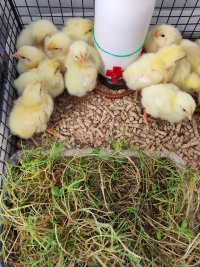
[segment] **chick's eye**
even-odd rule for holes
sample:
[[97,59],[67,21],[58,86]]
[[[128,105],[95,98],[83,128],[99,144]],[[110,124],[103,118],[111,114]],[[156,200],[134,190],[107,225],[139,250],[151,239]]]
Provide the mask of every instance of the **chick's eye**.
[[20,58],[25,59],[27,58],[23,56]]
[[161,34],[161,37],[165,37],[165,34]]
[[183,111],[186,112],[186,111],[183,107]]

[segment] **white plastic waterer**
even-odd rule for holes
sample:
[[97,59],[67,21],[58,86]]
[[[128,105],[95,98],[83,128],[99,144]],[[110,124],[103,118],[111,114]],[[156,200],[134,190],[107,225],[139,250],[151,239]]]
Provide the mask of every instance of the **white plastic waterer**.
[[122,70],[124,69],[140,56],[146,36],[152,16],[156,0],[95,0],[95,17],[94,36],[95,44],[100,54],[104,64],[101,74],[108,78],[113,78],[113,82],[118,82],[112,76],[112,73],[120,72],[120,68],[116,68],[120,66]]

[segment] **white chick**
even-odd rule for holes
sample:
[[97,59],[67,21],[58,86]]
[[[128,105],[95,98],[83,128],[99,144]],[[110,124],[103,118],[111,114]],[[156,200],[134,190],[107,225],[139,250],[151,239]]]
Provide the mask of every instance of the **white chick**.
[[97,70],[95,65],[93,61],[90,56],[90,50],[87,48],[89,47],[87,43],[83,41],[76,41],[70,46],[70,50],[65,62],[65,65],[67,69],[67,71],[65,74],[65,83],[67,90],[70,95],[72,95],[80,97],[84,96],[88,92],[92,91],[95,88],[97,79]]
[[195,42],[189,40],[183,39],[180,44],[181,46],[184,50],[185,51],[187,60],[190,62],[192,70],[198,74],[199,76],[200,74],[200,49],[199,45]]
[[20,48],[19,48],[15,54],[12,56],[19,60],[17,66],[17,70],[19,73],[23,73],[33,68],[37,67],[40,62],[45,58],[45,54],[38,48],[31,46],[24,46]]
[[72,43],[72,39],[70,38],[65,34],[61,32],[59,32],[50,37],[47,37],[45,38],[44,47],[45,52],[49,58],[54,59],[60,62],[60,64],[64,66],[65,59],[69,50],[69,48]]
[[154,27],[148,32],[145,44],[145,48],[146,52],[151,53],[157,52],[160,48],[172,45],[173,44],[177,44],[177,45],[181,42],[182,38],[181,34],[180,34],[179,30],[172,26],[163,24],[164,25],[157,25]]
[[162,48],[156,53],[151,53],[143,54],[138,60],[134,62],[129,66],[127,68],[123,73],[123,77],[126,82],[128,87],[133,90],[136,90],[144,87],[163,82],[168,82],[172,77],[173,73],[175,69],[175,64],[178,60],[182,59],[185,55],[185,53],[181,47],[176,45],[171,46]]
[[36,133],[42,132],[46,130],[48,121],[53,111],[53,103],[52,99],[42,88],[42,82],[35,82],[37,83],[32,83],[28,86],[26,88],[23,93],[21,97],[20,97],[15,101],[14,106],[9,118],[9,126],[12,134],[16,135],[23,139],[27,139],[32,137]]
[[78,40],[82,40],[86,42],[91,45],[93,45],[93,36],[92,32],[94,27],[94,23],[91,20],[82,18],[72,18],[67,20],[63,29],[63,32],[69,36],[69,37],[75,41]]
[[200,93],[200,77],[195,73],[191,71],[191,66],[189,62],[186,58],[182,58],[176,65],[176,69],[174,73],[170,82],[171,82],[177,86],[185,91],[189,92],[193,91],[199,93]]
[[144,88],[142,91],[142,104],[145,109],[144,118],[146,121],[148,113],[155,118],[160,118],[168,121],[171,123],[178,123],[187,117],[191,120],[194,112],[196,108],[195,102],[191,95],[185,92],[182,92],[179,88],[172,84],[156,84],[158,85],[153,85],[149,87]]
[[40,63],[37,69],[41,82],[42,80],[43,88],[53,97],[55,97],[61,94],[64,90],[64,79],[62,74],[60,71],[60,64],[58,61],[51,59],[53,60],[45,60],[45,61]]
[[14,80],[14,87],[16,88],[18,95],[22,95],[22,94],[24,90],[27,86],[29,84],[33,82],[40,81],[40,78],[36,68],[34,68],[27,72],[21,74],[18,78]]
[[16,46],[17,48],[18,49],[23,46],[30,45],[34,45],[38,46],[42,45],[43,42],[46,36],[51,36],[57,32],[58,32],[58,30],[54,24],[51,21],[47,20],[39,20],[31,23],[21,32],[18,38]]

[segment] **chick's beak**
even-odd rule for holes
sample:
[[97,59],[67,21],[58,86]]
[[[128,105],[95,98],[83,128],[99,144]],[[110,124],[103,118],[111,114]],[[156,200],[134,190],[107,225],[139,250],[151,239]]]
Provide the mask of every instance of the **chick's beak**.
[[84,55],[80,54],[80,63],[83,64],[85,63],[86,57]]
[[155,33],[153,34],[155,37],[159,37],[159,31],[155,31],[157,32],[153,32]]
[[16,51],[12,56],[15,58],[19,59],[20,57],[20,56]]
[[192,115],[194,115],[190,112],[187,112],[187,118],[190,120],[192,120]]

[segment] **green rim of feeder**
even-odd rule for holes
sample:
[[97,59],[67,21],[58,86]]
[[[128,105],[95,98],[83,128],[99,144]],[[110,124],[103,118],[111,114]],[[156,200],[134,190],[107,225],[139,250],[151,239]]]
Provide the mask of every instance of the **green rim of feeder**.
[[136,50],[133,52],[129,54],[127,54],[121,55],[112,53],[103,49],[99,44],[96,39],[96,37],[94,32],[93,30],[93,34],[95,43],[100,50],[105,53],[115,57],[128,57],[133,55],[139,52],[144,46],[144,44],[146,40],[146,37],[145,39],[141,46]]

